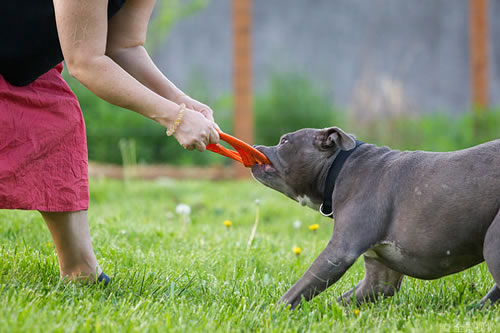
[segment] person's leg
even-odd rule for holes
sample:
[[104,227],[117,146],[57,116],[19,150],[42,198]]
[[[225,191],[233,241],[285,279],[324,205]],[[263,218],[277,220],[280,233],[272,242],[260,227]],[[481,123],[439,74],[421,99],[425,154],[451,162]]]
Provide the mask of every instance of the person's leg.
[[42,215],[49,229],[55,244],[60,267],[60,273],[62,278],[68,278],[72,280],[78,280],[89,279],[94,282],[102,272],[97,262],[91,242],[88,223],[88,216],[87,211],[78,211],[76,212],[40,212]]

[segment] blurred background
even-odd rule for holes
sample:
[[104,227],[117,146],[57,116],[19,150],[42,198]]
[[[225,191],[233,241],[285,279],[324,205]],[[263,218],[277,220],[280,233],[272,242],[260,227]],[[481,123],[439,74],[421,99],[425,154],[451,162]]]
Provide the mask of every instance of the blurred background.
[[[419,149],[441,151],[457,150],[500,137],[500,63],[500,44],[495,43],[495,37],[500,35],[500,21],[493,19],[500,16],[500,2],[483,0],[371,0],[272,0],[157,0],[148,35],[148,50],[163,73],[187,94],[211,106],[221,129],[252,143],[274,146],[282,134],[302,128],[339,126],[363,140],[397,149]],[[95,97],[77,82],[68,78],[81,103],[87,125],[89,156],[94,165],[110,164],[132,166],[158,164],[221,167],[230,165],[230,161],[210,152],[192,152],[183,150],[174,138],[167,138],[162,127],[129,111],[117,108]]]

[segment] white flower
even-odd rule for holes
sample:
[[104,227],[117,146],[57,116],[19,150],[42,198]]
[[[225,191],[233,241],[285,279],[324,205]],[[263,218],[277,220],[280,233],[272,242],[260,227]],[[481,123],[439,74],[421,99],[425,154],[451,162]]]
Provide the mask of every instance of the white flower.
[[191,207],[189,205],[185,204],[178,204],[176,207],[176,213],[180,215],[190,215],[191,211]]
[[297,220],[293,222],[293,226],[295,229],[299,229],[301,226],[302,222],[299,220]]

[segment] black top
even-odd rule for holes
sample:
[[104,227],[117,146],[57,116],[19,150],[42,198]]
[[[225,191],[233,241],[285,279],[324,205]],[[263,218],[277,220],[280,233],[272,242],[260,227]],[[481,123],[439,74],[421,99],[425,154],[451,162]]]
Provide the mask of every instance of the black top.
[[[32,82],[62,61],[63,57],[57,32],[53,2],[52,0],[0,0],[0,74],[10,83],[17,86],[23,86]],[[108,7],[108,19],[118,12],[126,0],[109,0]]]

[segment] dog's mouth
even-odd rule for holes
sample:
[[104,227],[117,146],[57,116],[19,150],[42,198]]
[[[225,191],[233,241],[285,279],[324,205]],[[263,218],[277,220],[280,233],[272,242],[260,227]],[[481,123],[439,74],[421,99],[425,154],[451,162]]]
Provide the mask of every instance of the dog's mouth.
[[267,173],[269,174],[277,172],[277,169],[271,164],[256,164],[252,166],[252,173]]
[[272,157],[271,157],[266,154],[261,150],[257,148],[257,150],[258,150],[264,154],[268,158],[271,163],[272,164],[256,164],[253,166],[252,167],[252,173],[254,174],[258,173],[257,174],[261,173],[270,174],[277,172],[277,170],[273,163]]
[[275,167],[273,165],[269,164],[261,164],[263,169],[264,169],[265,172],[273,172],[277,171]]

